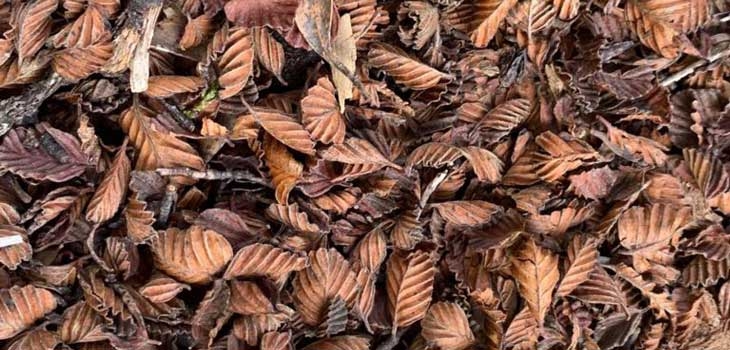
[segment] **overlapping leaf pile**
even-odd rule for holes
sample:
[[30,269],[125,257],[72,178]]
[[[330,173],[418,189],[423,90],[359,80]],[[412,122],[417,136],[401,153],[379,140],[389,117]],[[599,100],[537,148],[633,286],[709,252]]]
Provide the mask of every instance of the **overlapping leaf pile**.
[[0,0],[0,347],[13,350],[92,349],[382,349],[727,349],[730,345],[730,27],[730,3],[724,0],[162,0]]

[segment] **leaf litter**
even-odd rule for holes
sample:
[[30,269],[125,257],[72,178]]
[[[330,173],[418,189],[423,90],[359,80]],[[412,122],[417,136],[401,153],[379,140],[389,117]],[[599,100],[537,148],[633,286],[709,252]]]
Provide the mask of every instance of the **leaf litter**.
[[730,345],[730,70],[730,3],[723,0],[180,0],[0,0],[0,348],[12,350],[171,349],[415,349],[727,349]]

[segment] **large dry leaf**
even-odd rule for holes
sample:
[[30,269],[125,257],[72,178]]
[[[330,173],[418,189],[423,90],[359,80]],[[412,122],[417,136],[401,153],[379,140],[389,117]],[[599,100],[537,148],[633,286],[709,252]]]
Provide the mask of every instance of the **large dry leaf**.
[[257,61],[267,70],[272,73],[280,82],[285,83],[282,72],[285,62],[285,53],[284,48],[272,35],[270,29],[263,27],[254,27],[252,30],[252,34]]
[[568,295],[577,287],[588,279],[597,263],[599,254],[594,243],[581,244],[580,237],[576,236],[569,247],[568,254],[571,263],[564,275],[556,292],[556,296],[560,297],[564,297]]
[[37,53],[43,46],[51,31],[52,19],[51,15],[57,8],[58,4],[58,0],[35,0],[22,8],[18,25],[17,32],[16,48],[19,58],[20,63],[27,59],[29,59]]
[[368,63],[372,66],[382,70],[392,77],[400,84],[414,90],[425,90],[435,86],[442,80],[448,80],[450,76],[438,70],[407,56],[404,52],[390,45],[381,43],[377,43],[372,45],[368,53]]
[[698,0],[680,1],[648,0],[642,1],[632,0],[627,2],[625,10],[625,18],[632,24],[632,28],[643,44],[665,57],[670,58],[676,57],[681,50],[686,39],[680,35],[694,30],[705,22],[710,17],[706,0]]
[[264,158],[271,174],[272,182],[275,188],[275,197],[280,204],[287,204],[290,193],[301,177],[303,170],[303,165],[293,157],[284,144],[267,134],[264,138],[263,146],[264,154]]
[[559,136],[549,131],[543,133],[536,138],[536,142],[546,153],[538,153],[539,164],[536,170],[539,177],[546,181],[555,181],[561,178],[567,172],[582,166],[585,161],[595,159],[599,154],[587,144],[576,140],[566,141]]
[[309,267],[298,272],[293,282],[294,291],[293,300],[296,307],[305,323],[311,325],[316,325],[323,321],[329,306],[337,297],[351,307],[354,303],[359,289],[355,273],[351,270],[350,265],[335,249],[320,249],[309,254]]
[[263,276],[275,281],[285,278],[289,273],[303,269],[306,266],[307,258],[291,253],[279,248],[266,244],[256,243],[245,247],[239,250],[233,258],[224,274],[224,278],[229,279],[237,277],[244,277]]
[[139,289],[140,294],[153,303],[164,303],[170,301],[178,294],[184,290],[188,290],[191,288],[188,284],[181,283],[167,276],[160,274],[156,274],[155,276],[151,277],[149,281]]
[[265,333],[277,330],[282,324],[290,319],[295,312],[284,305],[280,304],[276,306],[280,311],[275,313],[254,315],[242,316],[234,321],[232,334],[241,339],[251,346],[258,344],[260,337]]
[[278,204],[273,204],[266,210],[266,214],[273,219],[297,231],[307,233],[317,233],[322,230],[317,225],[310,222],[306,213],[299,211],[299,208],[297,204],[286,205]]
[[386,245],[387,241],[384,232],[379,228],[375,228],[367,234],[360,240],[351,254],[351,260],[356,268],[357,269],[364,268],[368,271],[375,272],[380,270],[380,267],[386,257]]
[[226,239],[221,235],[211,230],[206,230],[197,226],[193,226],[185,231],[173,228],[160,232],[152,243],[152,250],[155,256],[155,264],[159,269],[183,282],[197,284],[210,282],[215,274],[222,270],[233,256],[232,248]]
[[149,111],[135,103],[121,115],[119,122],[123,130],[129,137],[132,144],[138,152],[135,170],[154,170],[158,168],[164,168],[187,167],[200,170],[204,167],[204,163],[193,147],[170,134],[154,129],[150,121]]
[[67,344],[92,342],[105,340],[108,336],[104,332],[104,326],[101,319],[94,309],[90,307],[84,302],[80,302],[66,309],[63,315],[63,322],[59,330],[59,334],[62,341]]
[[268,332],[261,337],[261,348],[269,350],[292,350],[291,341],[291,333],[287,332]]
[[234,27],[229,30],[225,43],[225,50],[219,60],[218,65],[220,72],[218,81],[222,89],[219,94],[220,99],[225,99],[233,96],[239,93],[245,86],[253,70],[253,61],[255,53],[253,47],[253,42],[250,29],[239,27]]
[[23,350],[27,349],[40,350],[54,350],[62,341],[56,333],[45,330],[41,328],[38,328],[25,333],[18,339],[11,344],[7,349],[10,350]]
[[541,247],[533,240],[528,240],[511,258],[512,265],[511,272],[517,281],[520,293],[538,324],[542,326],[553,297],[553,290],[556,286],[560,278],[560,274],[558,270],[558,259],[554,254],[545,248]]
[[370,339],[363,336],[349,336],[341,336],[320,340],[309,345],[303,348],[303,350],[366,350],[370,348]]
[[678,239],[677,235],[690,220],[691,210],[686,207],[675,207],[670,205],[656,204],[649,207],[633,207],[624,212],[620,217],[618,223],[618,234],[621,245],[633,252],[658,250]]
[[288,147],[305,154],[314,155],[314,144],[308,131],[298,122],[291,117],[276,110],[260,109],[254,110],[254,118],[266,132]]
[[87,8],[82,15],[73,22],[65,27],[53,36],[52,40],[54,47],[63,47],[67,48],[76,47],[84,48],[98,42],[104,36],[109,34],[105,26],[105,21],[100,10],[97,7],[93,6]]
[[468,320],[466,315],[460,306],[454,303],[439,302],[431,306],[421,322],[422,331],[422,335],[429,344],[433,344],[442,349],[462,350],[467,348],[476,342],[476,340],[470,328]]
[[128,183],[130,179],[131,163],[126,154],[126,141],[119,150],[110,168],[91,199],[87,207],[86,214],[86,220],[95,223],[100,223],[111,219],[116,213],[126,194]]
[[492,39],[497,32],[502,22],[506,17],[510,10],[517,4],[517,0],[508,0],[504,1],[494,0],[482,0],[478,2],[478,9],[475,16],[482,22],[470,34],[470,38],[476,47],[485,47]]
[[400,166],[387,159],[372,143],[364,139],[352,137],[347,139],[344,143],[332,145],[320,153],[323,159],[348,164],[360,164],[384,166],[389,166],[400,170]]
[[129,237],[136,243],[140,243],[147,240],[154,235],[155,231],[152,226],[155,222],[154,213],[146,209],[147,203],[134,197],[129,199],[128,203],[124,210],[124,215],[126,223],[127,235]]
[[159,98],[167,98],[179,93],[194,92],[198,91],[205,85],[205,81],[199,77],[191,76],[161,75],[149,77],[148,88],[144,93],[149,96]]
[[636,270],[624,264],[619,264],[614,268],[618,277],[627,282],[642,293],[649,301],[649,306],[657,313],[657,317],[662,318],[667,317],[667,314],[672,315],[677,312],[675,303],[671,300],[669,295],[662,291],[658,292],[655,292],[656,284],[650,281],[645,280]]
[[231,281],[231,301],[230,310],[236,313],[244,315],[251,315],[271,313],[275,312],[274,306],[267,297],[264,292],[255,282],[247,281],[235,281]]
[[502,208],[494,204],[484,201],[474,200],[472,201],[455,201],[433,204],[432,205],[447,222],[457,225],[472,226],[488,223],[494,215],[501,212]]
[[405,165],[408,170],[414,167],[430,167],[439,168],[448,165],[452,165],[458,160],[464,156],[464,153],[457,147],[448,144],[436,142],[431,142],[422,145],[413,150],[408,156]]
[[334,87],[327,77],[322,77],[317,80],[317,84],[308,89],[306,97],[301,101],[302,115],[302,121],[305,127],[310,133],[314,139],[326,144],[334,143],[339,144],[344,142],[346,126],[344,118],[339,109],[335,95]]
[[59,75],[69,81],[78,81],[96,73],[100,72],[112,56],[114,47],[108,35],[102,38],[94,44],[84,47],[72,47],[54,53],[52,64],[53,70]]
[[0,147],[0,168],[24,177],[41,181],[46,180],[57,182],[62,182],[72,179],[85,171],[88,159],[81,151],[79,142],[74,136],[47,126],[48,135],[55,144],[47,148],[40,144],[26,144],[23,140],[27,139],[33,131],[22,128],[12,129],[6,134]]
[[[653,140],[630,134],[613,126],[605,120],[601,119],[607,129],[607,137],[603,139],[606,145],[619,156],[628,160],[642,162],[645,164],[653,166],[662,166],[668,158],[664,152],[668,150],[665,146]],[[600,138],[600,134],[596,133]]]
[[531,312],[528,306],[525,306],[514,318],[506,329],[502,342],[503,346],[507,347],[512,346],[519,349],[531,349],[536,346],[539,333],[538,332],[538,324]]
[[185,25],[182,37],[179,42],[179,47],[184,51],[188,50],[203,43],[207,36],[211,35],[215,28],[214,25],[214,19],[208,14],[205,13],[197,17],[189,19]]
[[392,331],[393,335],[400,328],[404,328],[416,322],[424,317],[431,301],[435,272],[430,256],[426,252],[416,251],[406,256],[394,253],[388,261],[386,273],[386,284],[388,308],[392,322]]
[[5,224],[0,224],[0,237],[4,244],[0,244],[0,264],[11,270],[15,270],[23,261],[27,261],[31,259],[33,250],[28,240],[28,236],[26,232],[22,227]]
[[0,339],[8,339],[23,331],[57,307],[57,300],[55,296],[47,290],[29,285],[23,287],[15,286],[9,289],[0,291]]
[[470,146],[463,150],[465,156],[471,164],[474,172],[479,180],[491,183],[496,183],[501,180],[504,164],[494,153],[482,148]]

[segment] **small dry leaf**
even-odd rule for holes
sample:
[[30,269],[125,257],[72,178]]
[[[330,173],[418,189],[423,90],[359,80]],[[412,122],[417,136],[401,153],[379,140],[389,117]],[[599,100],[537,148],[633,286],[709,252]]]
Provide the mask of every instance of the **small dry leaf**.
[[305,128],[309,131],[313,138],[325,144],[334,143],[339,144],[344,142],[346,125],[337,103],[334,87],[330,81],[325,76],[317,80],[317,84],[309,89],[305,98],[301,100],[302,110],[302,121]]
[[272,313],[276,312],[274,306],[259,286],[255,282],[247,281],[237,281],[235,280],[231,282],[231,303],[230,310],[236,313],[244,315],[251,315]]
[[457,304],[440,302],[431,306],[421,323],[422,329],[422,335],[429,344],[433,344],[443,349],[449,349],[460,350],[465,349],[475,343],[475,338],[470,328],[468,320],[465,313]]
[[359,289],[355,274],[351,269],[349,263],[334,249],[320,249],[309,254],[309,267],[298,272],[293,282],[294,290],[294,303],[304,322],[309,325],[317,325],[323,320],[330,304],[337,298],[343,301],[350,307],[354,304]]
[[9,289],[0,291],[0,339],[9,339],[26,329],[57,307],[57,299],[52,293],[44,289],[38,288],[31,285],[28,285],[23,287],[15,286]]
[[431,301],[435,273],[433,263],[428,254],[420,251],[416,251],[406,256],[399,254],[392,254],[387,264],[386,277],[388,308],[392,322],[392,332],[394,335],[397,329],[406,327],[418,321],[424,317]]
[[558,260],[556,256],[545,248],[538,246],[536,242],[530,240],[523,245],[511,259],[512,263],[512,267],[511,272],[517,281],[520,293],[525,299],[527,306],[539,325],[543,324],[548,309],[552,301],[553,291],[560,278],[560,274],[557,267]]
[[223,236],[211,230],[206,230],[197,226],[193,226],[187,230],[183,231],[173,228],[158,233],[157,237],[152,240],[152,250],[155,256],[155,265],[161,270],[185,283],[197,284],[210,282],[213,276],[224,268],[233,255],[232,247]]
[[0,239],[2,243],[0,245],[0,264],[1,264],[11,270],[15,270],[23,261],[29,261],[32,257],[32,247],[28,240],[28,236],[25,230],[21,227],[3,224],[0,227]]
[[127,185],[130,179],[131,163],[126,154],[126,142],[124,142],[118,151],[112,164],[107,173],[89,202],[86,212],[86,220],[93,223],[98,223],[106,221],[112,218],[115,214],[126,195]]
[[229,279],[237,277],[248,277],[259,276],[266,277],[274,281],[278,281],[286,277],[289,273],[303,269],[307,263],[307,258],[291,253],[279,248],[266,244],[256,243],[245,247],[239,250],[233,258],[224,274],[224,278]]
[[154,276],[143,286],[139,290],[140,294],[153,303],[164,303],[170,301],[178,294],[184,290],[189,290],[191,286],[179,282],[165,275],[157,274],[159,275]]
[[167,98],[177,94],[191,92],[196,92],[205,86],[205,81],[199,77],[189,76],[160,75],[150,77],[148,83],[148,88],[144,93],[149,96],[157,98]]

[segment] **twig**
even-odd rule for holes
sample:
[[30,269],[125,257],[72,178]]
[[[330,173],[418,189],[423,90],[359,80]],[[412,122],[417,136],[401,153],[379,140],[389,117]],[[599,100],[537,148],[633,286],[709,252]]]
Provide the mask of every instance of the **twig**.
[[448,176],[448,170],[444,170],[435,176],[427,186],[424,190],[421,196],[419,204],[419,208],[420,208],[418,217],[420,213],[426,205],[429,199],[432,194],[438,187]]
[[162,176],[187,176],[195,179],[206,180],[236,180],[249,182],[259,184],[263,186],[270,187],[269,182],[262,178],[258,177],[247,171],[241,170],[224,171],[211,169],[202,171],[199,171],[188,168],[160,168],[155,171]]
[[23,237],[20,235],[11,235],[13,236],[0,237],[0,248],[3,248],[23,243]]
[[402,328],[386,340],[382,342],[377,346],[376,350],[391,350],[399,343],[400,339],[403,335],[405,332]]
[[695,70],[701,67],[712,63],[723,58],[730,56],[730,48],[729,48],[710,56],[706,59],[699,60],[693,63],[681,70],[675,73],[661,81],[660,85],[663,87],[667,87],[674,83],[695,72]]
[[162,8],[162,2],[158,0],[157,4],[153,2],[148,5],[143,20],[141,39],[135,49],[134,55],[130,64],[130,88],[133,93],[139,93],[147,90],[149,77],[149,51],[157,20]]
[[0,137],[9,131],[15,124],[33,124],[37,122],[37,114],[40,107],[46,99],[56,92],[60,87],[69,83],[55,73],[52,74],[43,80],[33,84],[21,95],[13,96],[0,101]]

